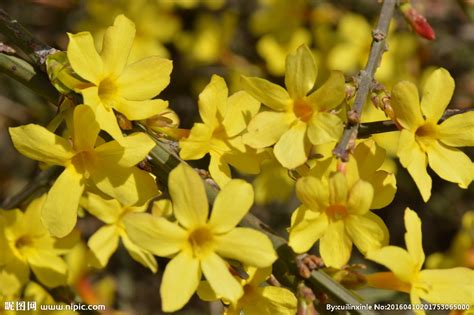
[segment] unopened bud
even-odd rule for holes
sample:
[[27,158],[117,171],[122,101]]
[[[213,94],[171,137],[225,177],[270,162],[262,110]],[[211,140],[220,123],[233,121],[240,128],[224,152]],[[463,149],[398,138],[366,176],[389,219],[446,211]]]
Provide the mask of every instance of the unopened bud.
[[400,8],[406,20],[411,26],[418,35],[429,40],[434,40],[436,37],[435,33],[431,26],[423,15],[420,14],[416,9],[412,7],[410,3],[405,3]]

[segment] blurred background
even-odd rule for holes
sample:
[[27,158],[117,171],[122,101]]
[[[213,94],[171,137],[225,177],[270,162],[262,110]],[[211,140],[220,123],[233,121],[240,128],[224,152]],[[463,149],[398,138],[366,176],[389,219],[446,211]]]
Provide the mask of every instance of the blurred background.
[[[212,75],[219,74],[225,78],[232,92],[239,90],[239,77],[243,74],[265,78],[283,85],[285,56],[302,44],[307,44],[315,55],[319,69],[318,81],[324,82],[330,70],[343,70],[349,80],[365,65],[371,41],[371,31],[378,15],[380,6],[377,0],[174,0],[0,0],[0,7],[49,45],[65,51],[67,44],[67,32],[91,31],[99,46],[104,32],[118,14],[124,14],[136,23],[137,33],[130,62],[151,55],[159,55],[174,60],[170,84],[161,95],[179,115],[182,128],[189,128],[198,120],[197,97]],[[413,4],[429,21],[436,33],[436,40],[430,41],[415,35],[399,13],[394,18],[388,39],[389,48],[375,77],[387,90],[400,80],[409,80],[421,85],[424,79],[435,67],[447,68],[456,81],[456,91],[449,108],[471,108],[474,102],[474,2],[470,0],[447,1],[441,0],[414,0]],[[408,206],[418,211],[423,223],[423,245],[428,258],[426,267],[437,268],[460,266],[474,267],[474,185],[465,190],[442,180],[430,171],[433,181],[433,194],[428,204],[423,202],[412,179],[396,160],[389,158],[385,167],[397,173],[398,190],[393,203],[388,207],[377,211],[389,227],[392,244],[404,247],[403,210]],[[123,249],[115,254],[106,270],[99,271],[88,268],[83,260],[85,249],[81,248],[70,259],[77,262],[77,289],[85,300],[106,304],[124,314],[161,314],[158,295],[160,279],[130,259]],[[8,77],[0,74],[0,202],[18,192],[38,171],[38,164],[21,156],[13,149],[7,133],[7,127],[34,122],[45,125],[55,114],[56,108]],[[265,164],[260,175],[245,178],[253,182],[256,192],[256,202],[253,212],[285,237],[291,213],[298,205],[293,189],[293,182],[286,170],[272,162]],[[361,294],[371,302],[378,301],[407,302],[407,295],[362,289]],[[218,303],[210,306],[195,299],[178,314],[208,314],[219,308]],[[392,156],[397,148],[393,133],[375,137],[376,141]],[[388,119],[369,103],[363,117],[366,121]],[[85,239],[97,229],[96,221],[82,227]],[[192,163],[197,167],[206,168],[207,159]],[[353,263],[362,263],[360,256],[354,255]],[[472,159],[474,149],[465,149]],[[369,272],[377,270],[375,266],[368,265]],[[165,262],[159,260],[161,271]]]

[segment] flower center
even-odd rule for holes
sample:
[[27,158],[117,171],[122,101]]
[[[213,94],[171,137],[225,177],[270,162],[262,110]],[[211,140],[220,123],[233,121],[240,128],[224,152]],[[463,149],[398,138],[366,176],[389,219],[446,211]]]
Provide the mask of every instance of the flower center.
[[20,250],[25,247],[27,247],[33,245],[33,240],[30,236],[26,235],[22,236],[15,241],[15,248],[19,250]]
[[105,103],[107,103],[115,98],[115,97],[118,93],[118,89],[114,81],[109,78],[106,78],[100,82],[98,89],[99,98]]
[[293,107],[293,111],[296,116],[302,121],[304,122],[308,122],[311,118],[313,114],[313,109],[310,104],[308,104],[305,100],[301,99],[294,101]]
[[433,142],[437,140],[438,136],[438,126],[435,124],[429,122],[417,128],[415,135],[417,142],[424,148],[430,146]]
[[333,204],[326,208],[326,214],[331,218],[334,220],[337,220],[342,219],[348,215],[346,206],[339,204]]
[[78,172],[82,174],[88,179],[90,175],[88,169],[92,168],[96,158],[93,150],[86,150],[84,151],[78,152],[72,159],[72,163],[75,167]]
[[201,257],[212,251],[214,247],[214,240],[212,232],[206,227],[201,227],[194,230],[190,233],[188,237],[188,241],[192,248],[195,257]]

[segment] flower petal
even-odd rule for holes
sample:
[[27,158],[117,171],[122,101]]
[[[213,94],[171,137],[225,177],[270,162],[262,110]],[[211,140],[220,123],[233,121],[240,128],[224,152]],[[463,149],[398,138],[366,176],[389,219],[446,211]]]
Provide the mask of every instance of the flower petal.
[[436,124],[443,114],[450,101],[454,91],[455,82],[447,70],[443,68],[439,68],[432,73],[428,78],[423,89],[423,94],[421,102],[421,109],[427,120]]
[[168,102],[160,99],[144,100],[133,101],[124,99],[121,99],[114,104],[114,108],[121,113],[126,116],[127,119],[132,120],[140,120],[149,118],[158,114],[168,108]]
[[139,101],[151,99],[160,93],[170,82],[170,76],[172,69],[172,62],[173,61],[156,56],[150,56],[127,66],[124,71],[118,79],[117,83],[122,97],[128,100],[135,101]]
[[213,75],[210,82],[199,95],[199,99],[198,103],[200,116],[204,123],[212,127],[217,127],[217,124],[223,120],[227,110],[227,105],[228,91],[227,86],[223,78],[217,75]]
[[49,192],[42,210],[42,221],[52,235],[58,237],[63,237],[70,233],[76,225],[77,217],[77,211],[80,198],[84,190],[83,176],[75,169],[73,165],[68,166],[56,180]]
[[308,125],[308,137],[313,145],[317,145],[326,143],[338,140],[338,139],[342,133],[343,127],[342,122],[340,118],[334,114],[322,112],[314,113]]
[[404,282],[411,283],[415,275],[418,271],[417,267],[415,263],[412,258],[407,251],[399,247],[391,246],[386,246],[378,250],[370,251],[366,254],[366,258],[373,261],[385,266],[393,272],[396,276],[396,277]]
[[[260,305],[260,312],[253,314],[266,314],[265,312],[269,312],[267,314],[292,315],[297,314],[297,300],[294,294],[289,290],[281,287],[267,286],[260,289],[260,293],[263,299],[259,299],[257,303],[253,303],[247,307],[258,306]],[[252,314],[249,310],[247,314]]]
[[192,256],[189,252],[186,251],[179,254],[168,263],[164,272],[160,289],[162,305],[162,310],[165,312],[173,312],[179,310],[187,303],[198,287],[201,276],[200,262]]
[[474,271],[467,268],[459,267],[457,268],[438,270],[424,270],[419,273],[418,280],[414,285],[417,289],[417,295],[423,299],[431,303],[456,304],[473,304],[474,302],[473,288],[474,284]]
[[436,140],[427,150],[429,166],[442,178],[448,181],[456,183],[462,188],[467,188],[473,180],[474,172],[474,165],[468,156],[458,149],[448,147]]
[[392,290],[397,291],[405,292],[406,293],[410,293],[411,288],[411,284],[402,281],[397,278],[393,272],[378,272],[370,275],[366,275],[367,285],[375,288]]
[[306,45],[302,45],[295,51],[297,52],[288,54],[286,58],[285,80],[285,84],[291,98],[296,99],[304,97],[313,87],[316,81],[318,69],[312,53]]
[[260,102],[254,98],[244,91],[240,91],[230,96],[227,102],[227,110],[224,118],[222,122],[228,137],[232,137],[237,135],[243,131],[247,126],[251,120],[257,113],[260,107]]
[[265,111],[257,114],[250,122],[247,128],[247,133],[243,135],[243,139],[244,143],[256,149],[270,146],[276,143],[284,133],[284,132],[288,130],[291,124],[294,120],[294,117],[286,113],[280,113],[269,111]]
[[425,256],[422,245],[422,236],[421,221],[417,214],[409,208],[405,208],[404,222],[406,230],[405,237],[405,241],[408,252],[413,259],[417,269],[420,271],[425,259]]
[[210,151],[210,142],[212,137],[213,129],[207,125],[202,123],[195,123],[191,130],[188,138],[179,141],[180,151],[180,157],[185,160],[193,160],[202,158],[206,154]]
[[276,144],[274,148],[274,153],[276,158],[284,167],[289,169],[293,169],[303,164],[307,161],[310,146],[306,136],[307,125],[304,123],[299,121],[282,135]]
[[155,274],[158,268],[157,262],[153,255],[149,252],[133,243],[126,234],[125,235],[121,235],[121,239],[126,249],[130,255],[133,259],[149,269]]
[[114,111],[110,107],[106,107],[101,104],[95,110],[96,120],[99,124],[100,128],[105,131],[115,139],[119,140],[123,137],[122,132],[118,124]]
[[326,230],[329,222],[326,213],[317,213],[308,209],[304,209],[300,207],[297,211],[304,211],[303,218],[301,219],[294,219],[297,221],[291,227],[289,233],[289,240],[288,245],[297,253],[304,253],[308,251],[322,236]]
[[271,242],[268,237],[261,232],[248,228],[241,228],[237,227],[226,234],[215,236],[217,245],[216,252],[220,255],[227,258],[235,259],[245,264],[261,268],[269,266],[276,260],[277,256]]
[[110,199],[108,200],[104,199],[98,195],[91,193],[87,193],[87,197],[83,202],[81,199],[81,205],[86,208],[88,212],[103,222],[107,224],[112,224],[118,221],[120,216],[122,212],[122,207],[118,201],[114,199]]
[[211,153],[210,161],[208,169],[211,176],[220,188],[228,183],[232,178],[230,167],[222,156],[217,154]]
[[375,172],[369,181],[372,186],[374,190],[374,194],[371,205],[370,204],[370,209],[380,209],[385,207],[389,205],[393,200],[397,191],[396,179],[395,174],[380,170],[382,171]]
[[93,111],[90,106],[83,105],[79,105],[74,108],[73,121],[73,137],[74,149],[78,152],[85,150],[94,148],[96,140],[100,130],[100,128],[97,122]]
[[348,213],[362,215],[368,212],[373,199],[374,191],[371,184],[362,180],[358,180],[353,186],[349,192],[349,196],[347,201]]
[[325,265],[329,267],[340,268],[344,265],[347,264],[350,258],[352,246],[352,243],[349,237],[346,233],[344,227],[344,223],[342,220],[338,220],[329,224],[320,240],[320,253]]
[[61,165],[65,165],[67,161],[71,159],[74,153],[69,143],[64,139],[52,133],[42,126],[32,124],[8,129],[14,146],[20,153],[32,159],[44,162],[50,164]]
[[42,283],[49,287],[55,287],[66,284],[67,276],[67,266],[63,259],[47,251],[34,250],[28,252],[27,259],[30,266],[38,280]]
[[276,111],[284,111],[289,108],[292,102],[290,96],[286,90],[280,86],[263,79],[255,77],[251,77],[241,76],[241,84],[245,91],[252,95],[255,98],[268,107]]
[[109,76],[116,77],[121,74],[127,63],[128,58],[133,42],[135,35],[135,26],[133,22],[121,14],[115,18],[114,25],[107,28],[104,35],[103,40],[102,49],[100,54],[104,65],[104,73]]
[[196,172],[190,167],[181,163],[170,172],[169,179],[169,190],[173,203],[174,215],[181,225],[189,229],[197,226],[201,226],[205,224],[207,220],[209,207],[207,198],[202,180]]
[[115,164],[124,167],[131,167],[136,165],[141,162],[155,145],[155,142],[146,134],[139,131],[121,139],[120,142],[116,141],[110,141],[99,146],[95,149],[96,157],[101,160],[102,163],[109,164]]
[[91,251],[95,259],[97,259],[100,268],[104,268],[108,263],[109,260],[113,253],[117,250],[119,243],[119,235],[116,226],[112,225],[106,225],[97,230],[88,240],[87,244]]
[[176,253],[182,249],[187,239],[187,233],[177,224],[171,222],[161,217],[156,217],[146,213],[129,213],[123,219],[128,237],[137,245],[145,249],[158,256],[166,257]]
[[104,66],[101,58],[96,50],[92,36],[89,32],[81,32],[76,34],[72,34],[68,33],[69,41],[67,49],[67,57],[74,71],[84,79],[97,85],[99,84],[103,73],[103,68]]
[[461,114],[455,115],[447,119],[439,125],[439,140],[445,144],[449,146],[453,146],[457,147],[464,146],[474,146],[474,112],[469,112]]
[[[252,186],[244,180],[237,179],[229,181],[225,186],[222,187],[215,200],[208,224],[211,226],[214,233],[219,234],[228,232],[238,224],[249,210],[253,203],[254,195]],[[239,199],[235,197],[239,195]]]
[[339,71],[331,71],[330,76],[322,86],[312,93],[306,98],[309,103],[313,104],[315,109],[319,111],[326,111],[332,109],[341,104],[344,99],[346,95],[344,74]]
[[364,215],[349,215],[345,220],[345,229],[354,244],[355,244],[362,254],[366,254],[368,251],[375,250],[387,245],[388,241],[388,230],[383,221],[373,213],[369,212]]
[[296,192],[298,199],[302,201],[305,206],[315,211],[321,210],[325,209],[328,205],[329,195],[329,189],[327,185],[322,181],[312,176],[305,176],[298,179],[296,183]]
[[217,296],[234,303],[243,295],[243,288],[239,283],[232,275],[229,270],[226,262],[219,256],[212,252],[201,260],[201,265],[202,271],[207,280],[212,288],[215,292]]
[[391,107],[393,108],[397,121],[405,128],[409,130],[415,131],[417,127],[421,125],[424,121],[424,120],[421,114],[419,99],[419,96],[417,88],[412,82],[402,81],[394,86],[392,90],[391,97]]
[[341,172],[337,172],[329,178],[329,192],[330,192],[329,196],[331,205],[340,204],[345,205],[348,195],[348,189],[347,178]]
[[424,201],[427,202],[431,195],[431,191],[432,181],[426,169],[428,162],[425,154],[416,142],[414,134],[406,130],[402,130],[400,136],[397,154],[400,160],[400,162],[408,171],[411,176],[414,180],[421,194]]

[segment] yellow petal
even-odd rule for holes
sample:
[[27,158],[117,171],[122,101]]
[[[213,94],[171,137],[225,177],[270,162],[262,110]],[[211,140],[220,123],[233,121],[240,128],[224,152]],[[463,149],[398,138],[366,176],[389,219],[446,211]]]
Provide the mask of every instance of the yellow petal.
[[201,300],[209,302],[218,300],[222,297],[217,296],[216,294],[210,285],[208,281],[201,281],[197,289],[197,294]]
[[285,80],[285,84],[292,99],[296,99],[301,98],[309,92],[315,84],[318,70],[312,53],[306,45],[301,45],[295,53],[288,54],[286,58]]
[[9,128],[9,132],[12,139],[13,144],[18,151],[29,158],[50,164],[65,165],[67,161],[71,159],[74,154],[70,145],[66,140],[52,133],[42,126],[31,124],[29,124],[24,126]]
[[[355,167],[358,173],[358,176],[362,179],[368,178],[372,176],[382,165],[385,160],[386,155],[386,151],[381,147],[372,139],[368,139],[361,142],[357,145],[354,151],[353,156],[356,163]],[[350,159],[349,163],[352,161]]]
[[405,241],[408,252],[413,259],[417,270],[421,270],[423,264],[425,259],[425,256],[422,245],[422,236],[421,221],[417,214],[409,208],[405,208],[404,222],[406,230],[405,237]]
[[419,273],[417,281],[413,285],[418,296],[431,303],[454,304],[465,304],[474,305],[474,271],[471,269],[458,267],[460,268],[445,269],[443,270],[424,270]]
[[121,236],[121,239],[126,249],[130,255],[133,259],[149,269],[154,273],[156,273],[158,266],[156,260],[152,254],[133,243],[126,234]]
[[237,302],[237,301],[243,294],[243,289],[239,283],[232,275],[229,270],[226,262],[216,254],[212,252],[201,260],[201,267],[203,273],[210,285],[217,295],[233,303]]
[[29,252],[27,258],[29,264],[33,272],[40,282],[44,284],[48,287],[55,287],[66,284],[66,280],[67,266],[63,259],[47,251],[32,250],[34,251]]
[[[162,308],[163,312],[173,312],[179,310],[187,303],[198,287],[201,276],[200,261],[192,257],[190,253],[186,251],[179,254],[168,263],[164,272],[160,289]],[[184,282],[183,279],[187,279]]]
[[[209,221],[209,223],[214,233],[219,234],[228,232],[235,227],[249,210],[253,202],[253,197],[254,195],[252,186],[243,180],[236,179],[227,183],[218,194],[215,200]],[[234,197],[239,196],[239,199]]]
[[0,267],[0,292],[2,295],[11,296],[19,294],[21,289],[25,283],[27,283],[30,277],[30,270],[27,263],[19,260]]
[[257,114],[250,122],[247,129],[247,133],[243,135],[243,139],[244,143],[256,149],[270,146],[277,142],[280,138],[289,128],[291,123],[294,121],[294,117],[285,113],[278,113],[270,111],[265,111]]
[[306,136],[307,125],[304,123],[299,121],[282,135],[276,144],[274,148],[274,153],[276,158],[284,167],[289,169],[293,169],[305,163],[308,156],[308,152],[310,148],[309,142]]
[[341,119],[337,116],[333,114],[322,112],[313,114],[313,115],[308,125],[308,137],[313,145],[317,145],[326,143],[337,140],[342,133],[343,127]]
[[404,81],[395,85],[393,89],[391,95],[391,105],[394,111],[396,118],[401,125],[405,128],[413,131],[424,122],[421,113],[419,101],[419,96],[417,88],[413,83]]
[[156,115],[160,113],[164,110],[168,108],[168,102],[160,99],[146,100],[133,101],[124,99],[121,99],[114,104],[114,108],[121,113],[126,116],[127,119],[132,120],[140,120],[149,118]]
[[98,85],[102,77],[104,65],[101,58],[96,50],[92,36],[89,32],[82,32],[75,34],[68,33],[69,41],[67,49],[67,57],[74,71],[84,79],[97,85]]
[[349,196],[347,201],[348,213],[362,215],[368,212],[373,199],[374,191],[371,184],[362,180],[358,180],[353,186],[349,192]]
[[95,115],[91,107],[84,105],[79,105],[74,108],[73,121],[73,137],[74,149],[78,152],[94,148],[96,140],[100,130],[100,128],[96,120]]
[[261,232],[248,228],[236,228],[225,234],[215,236],[217,245],[216,252],[220,255],[224,257],[238,260],[247,265],[258,267],[266,267],[271,265],[275,261],[277,257],[269,238]]
[[445,144],[449,146],[453,146],[457,147],[464,146],[474,146],[474,112],[472,111],[466,113],[455,115],[447,119],[439,125],[439,140]]
[[123,220],[126,228],[126,232],[128,236],[134,243],[143,248],[158,256],[169,256],[174,254],[181,250],[187,238],[187,233],[175,223],[172,223],[161,217],[155,217],[145,213],[133,213],[125,216]]
[[397,278],[394,273],[390,272],[380,272],[372,274],[366,276],[367,284],[368,285],[375,288],[392,290],[399,291],[407,293],[410,293],[411,287],[411,283],[404,282]]
[[320,111],[326,111],[332,109],[341,104],[344,99],[346,95],[344,74],[339,71],[331,71],[330,76],[325,83],[314,92],[310,94],[307,98],[308,102],[314,105],[314,108]]
[[[289,290],[284,288],[271,286],[267,286],[260,289],[260,293],[263,299],[259,299],[256,303],[249,305],[249,307],[256,306],[260,306],[261,311],[253,314],[261,314],[271,315],[275,314],[284,315],[292,315],[296,314],[297,309],[297,300],[294,294]],[[245,314],[252,314],[249,312]]]
[[77,210],[79,205],[79,201],[84,189],[83,176],[76,171],[73,165],[67,167],[57,179],[50,190],[42,210],[42,221],[52,235],[58,237],[63,237],[71,232],[76,224],[77,218]]
[[252,118],[256,115],[260,107],[260,102],[258,101],[247,93],[243,91],[240,91],[230,96],[227,102],[227,111],[224,118],[222,122],[228,137],[232,137],[237,135],[243,131],[247,126]]
[[425,154],[418,145],[415,140],[414,134],[406,130],[402,130],[400,136],[397,154],[400,159],[400,163],[406,168],[411,176],[414,180],[421,194],[424,201],[426,202],[430,199],[432,182],[431,178],[428,174],[426,169],[428,162]]
[[352,241],[360,251],[362,254],[366,254],[368,251],[375,250],[380,248],[388,243],[388,230],[383,221],[374,214],[369,212],[364,215],[349,215],[345,220],[345,228]]
[[232,178],[231,171],[229,166],[223,157],[223,156],[217,154],[211,153],[210,161],[208,169],[211,176],[220,188],[228,183]]
[[343,220],[337,220],[339,221],[332,222],[328,225],[320,241],[320,253],[325,265],[329,267],[340,268],[344,265],[348,263],[351,255],[352,243],[345,231],[344,224]]
[[329,187],[330,195],[329,193],[330,201],[330,205],[338,204],[343,205],[345,204],[348,196],[348,189],[347,180],[344,174],[337,172],[329,178]]
[[200,123],[195,123],[191,129],[189,137],[180,141],[179,145],[181,149],[180,152],[180,157],[185,160],[193,160],[202,158],[206,154],[211,150],[209,144],[214,130],[207,125]]
[[308,210],[304,211],[304,209],[300,207],[297,211],[301,211],[301,215],[304,217],[300,219],[296,218],[295,224],[292,224],[289,234],[289,246],[297,253],[304,253],[308,251],[322,236],[326,230],[328,226],[328,216],[324,213],[315,213],[314,211]]
[[314,211],[323,210],[328,206],[329,196],[329,190],[327,184],[316,178],[312,176],[305,176],[298,179],[296,183],[296,192],[298,199],[302,201],[304,205]]
[[113,253],[117,250],[119,242],[119,235],[116,226],[112,225],[108,225],[102,227],[88,239],[87,244],[95,258],[99,263],[100,268],[104,268],[108,263],[109,260]]
[[160,93],[170,82],[170,76],[172,69],[172,61],[167,59],[161,58],[157,56],[151,56],[128,65],[118,79],[117,83],[121,96],[128,100],[135,101],[139,101],[151,99]]
[[421,102],[421,109],[427,120],[437,123],[443,114],[453,94],[455,82],[447,70],[443,68],[439,68],[432,73],[428,78],[423,89],[423,94]]
[[280,86],[263,79],[255,77],[251,77],[241,76],[241,84],[245,91],[252,95],[252,96],[265,105],[276,111],[284,111],[289,108],[292,102],[290,96],[286,90]]
[[120,140],[120,142],[116,141],[111,141],[98,146],[95,150],[96,156],[102,163],[109,164],[115,164],[124,167],[131,167],[136,165],[141,162],[155,145],[155,142],[146,133],[138,132],[127,136]]
[[456,183],[462,188],[467,188],[473,180],[474,172],[474,165],[468,156],[458,149],[448,147],[436,140],[427,150],[429,165],[440,177],[448,181]]
[[410,301],[412,305],[418,305],[418,310],[415,309],[414,311],[415,315],[424,315],[426,314],[424,310],[419,306],[423,304],[422,303],[421,300],[416,289],[412,289],[409,293],[410,293]]
[[206,223],[208,215],[208,202],[204,187],[202,180],[196,172],[190,167],[182,163],[181,163],[170,172],[169,179],[169,190],[173,204],[174,214],[180,224],[189,229],[195,227],[204,225]]
[[396,178],[393,173],[389,173],[385,171],[377,171],[372,176],[369,181],[372,186],[374,190],[374,194],[371,205],[370,204],[370,209],[380,209],[385,207],[390,204],[393,200],[397,191]]
[[368,252],[366,256],[367,259],[374,261],[386,267],[392,271],[396,276],[400,280],[407,283],[411,283],[415,275],[418,271],[417,267],[413,259],[408,252],[403,249],[399,247],[391,246],[386,246],[380,249]]
[[200,116],[204,123],[205,124],[216,128],[219,120],[219,122],[223,120],[227,110],[227,104],[228,90],[225,82],[223,78],[217,75],[213,75],[210,82],[200,94],[198,103]]
[[88,192],[85,202],[81,201],[81,205],[90,213],[97,218],[103,222],[107,224],[112,224],[118,221],[122,211],[122,207],[118,201],[114,199],[107,200],[97,195]]
[[133,42],[135,35],[135,27],[134,23],[123,15],[119,15],[115,18],[114,25],[107,28],[104,35],[101,53],[100,53],[104,66],[104,73],[112,77],[116,77],[121,74],[127,63],[128,58]]
[[115,139],[119,140],[123,137],[122,132],[117,122],[115,114],[111,108],[100,105],[95,110],[96,120],[99,124],[100,128],[105,131]]

